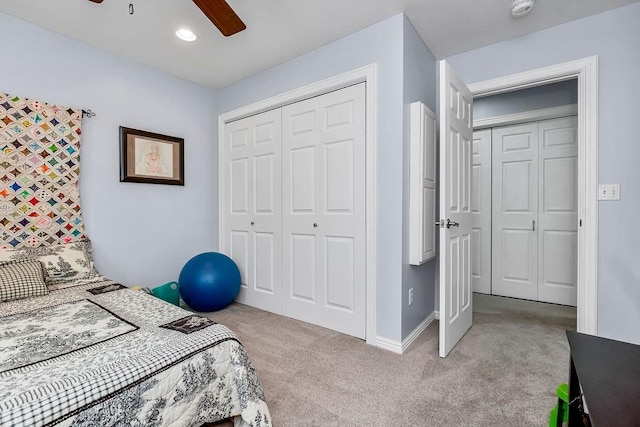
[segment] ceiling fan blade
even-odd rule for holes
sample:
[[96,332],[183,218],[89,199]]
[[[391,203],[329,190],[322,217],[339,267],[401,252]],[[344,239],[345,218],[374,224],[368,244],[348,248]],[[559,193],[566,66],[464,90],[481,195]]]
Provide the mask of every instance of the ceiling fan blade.
[[225,0],[193,0],[194,2],[201,10],[221,32],[225,36],[227,37],[244,30],[246,26]]

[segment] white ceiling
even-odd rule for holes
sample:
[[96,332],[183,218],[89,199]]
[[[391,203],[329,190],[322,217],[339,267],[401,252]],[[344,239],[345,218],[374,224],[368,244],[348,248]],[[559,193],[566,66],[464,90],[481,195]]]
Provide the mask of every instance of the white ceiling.
[[[227,0],[247,26],[247,30],[227,38],[221,35],[191,0],[105,0],[101,5],[85,0],[0,0],[0,11],[40,25],[73,38],[135,60],[155,68],[211,88],[219,88],[278,64],[394,15],[404,11],[436,58],[440,59],[465,51],[629,4],[640,0],[537,0],[533,11],[526,18],[514,19],[510,17],[510,0]],[[193,44],[179,40],[173,33],[180,27],[189,27],[199,38]],[[134,16],[128,13],[129,2],[133,3],[135,10]]]

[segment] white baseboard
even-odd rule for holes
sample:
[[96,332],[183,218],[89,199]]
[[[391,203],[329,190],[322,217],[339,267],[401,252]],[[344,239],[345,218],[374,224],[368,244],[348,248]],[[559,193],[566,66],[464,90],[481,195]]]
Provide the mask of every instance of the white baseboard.
[[403,354],[417,338],[431,323],[436,317],[436,312],[433,312],[426,318],[401,342],[395,340],[391,340],[383,337],[376,337],[376,346],[383,349],[399,354]]
[[434,311],[434,317],[437,321],[438,319],[439,321],[440,317],[439,311]]
[[402,354],[402,344],[398,341],[392,340],[382,337],[378,336],[376,339],[376,346],[383,349],[390,351],[397,354]]
[[433,312],[418,325],[402,342],[402,347],[401,345],[402,352],[406,351],[409,347],[417,338],[431,323],[435,318],[435,312]]

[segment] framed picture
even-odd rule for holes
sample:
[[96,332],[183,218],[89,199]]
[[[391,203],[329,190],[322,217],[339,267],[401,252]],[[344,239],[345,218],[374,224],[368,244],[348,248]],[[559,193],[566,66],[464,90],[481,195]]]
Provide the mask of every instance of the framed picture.
[[120,126],[120,182],[131,182],[176,185],[184,185],[184,139]]

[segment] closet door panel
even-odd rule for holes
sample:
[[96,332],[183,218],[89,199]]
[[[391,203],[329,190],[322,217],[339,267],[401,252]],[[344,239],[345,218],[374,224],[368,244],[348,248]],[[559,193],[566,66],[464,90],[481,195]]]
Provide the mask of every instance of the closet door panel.
[[577,188],[577,170],[578,164],[576,155],[572,156],[550,157],[548,152],[541,152],[542,171],[541,190],[542,199],[541,213],[560,214],[577,214],[577,193],[574,188]]
[[289,153],[289,172],[291,177],[288,190],[290,195],[289,202],[287,206],[291,215],[301,214],[304,215],[314,215],[316,212],[317,187],[316,182],[316,169],[317,159],[315,146],[293,147]]
[[539,122],[540,146],[540,173],[541,177],[539,185],[540,199],[539,224],[540,242],[538,258],[539,290],[537,298],[541,301],[576,306],[577,302],[577,185],[578,171],[577,116],[543,121]]
[[254,289],[258,292],[262,292],[273,295],[276,291],[276,287],[281,285],[274,280],[277,272],[276,265],[279,261],[278,257],[279,253],[276,253],[276,235],[272,232],[253,232],[254,240],[253,244],[254,250],[252,259],[255,276]]
[[238,121],[231,124],[229,124],[227,128],[227,136],[225,140],[225,149],[229,152],[235,152],[239,150],[245,150],[249,148],[250,140],[251,127],[248,122]]
[[352,214],[354,209],[354,153],[353,140],[346,140],[344,141],[339,141],[325,145],[325,169],[323,174],[326,180],[325,184],[324,200],[324,204],[327,213],[344,214]]
[[[575,305],[577,272],[577,232],[573,231],[545,230],[541,232],[541,243],[540,274],[541,278],[540,283],[541,289],[539,301],[558,303],[568,305]],[[553,293],[570,293],[573,299],[564,300],[553,296]]]
[[324,244],[326,264],[326,299],[327,305],[333,308],[352,312],[355,308],[355,277],[356,273],[355,258],[355,243],[353,238],[347,237],[342,237],[326,236]]
[[291,279],[291,290],[290,297],[291,299],[313,304],[317,302],[317,288],[316,256],[317,240],[314,234],[292,234],[290,236],[290,249],[289,254],[291,262],[287,263],[290,269],[289,276]]
[[225,163],[221,165],[225,173],[224,204],[223,208],[225,217],[224,246],[221,251],[233,259],[240,271],[242,283],[241,287],[246,288],[246,284],[254,281],[253,269],[249,265],[250,255],[252,251],[250,231],[248,225],[250,218],[252,190],[253,181],[251,168],[252,162],[252,153],[250,143],[252,131],[250,122],[245,121],[237,121],[225,127],[225,138],[223,144]]
[[243,284],[253,280],[253,271],[248,268],[250,245],[250,241],[249,232],[244,230],[238,230],[230,229],[227,234],[230,244],[228,250],[228,255],[237,265],[241,275],[241,280]]
[[231,201],[229,205],[232,214],[237,215],[245,215],[249,214],[249,196],[250,192],[249,165],[250,160],[246,157],[241,157],[231,161],[230,167],[231,171],[230,176],[231,180],[230,185],[231,189],[230,196]]
[[256,214],[273,215],[281,209],[276,207],[279,200],[276,200],[277,193],[277,189],[274,183],[278,179],[275,176],[277,169],[279,175],[279,163],[274,153],[259,155],[254,157],[254,171],[255,181],[254,204]]
[[283,236],[288,243],[284,248],[284,297],[283,314],[362,338],[365,334],[365,221],[365,150],[365,114],[364,83],[283,107],[283,180]]
[[538,212],[538,124],[534,123],[496,128],[492,130],[493,175],[492,194],[492,219],[493,224],[492,243],[493,255],[492,260],[493,294],[535,300],[537,299],[537,233],[534,228]]
[[281,262],[282,242],[281,219],[281,109],[270,111],[226,124],[223,149],[225,162],[222,166],[225,177],[225,182],[223,198],[225,207],[224,230],[225,236],[224,247],[220,249],[235,261],[241,272],[242,283],[238,301],[269,311],[282,313],[282,271]]
[[486,294],[491,294],[491,172],[492,168],[491,147],[491,128],[474,132],[472,147],[472,192],[471,205],[473,224],[471,247],[472,266],[471,277],[473,291]]

